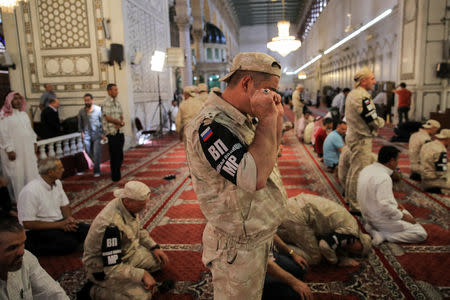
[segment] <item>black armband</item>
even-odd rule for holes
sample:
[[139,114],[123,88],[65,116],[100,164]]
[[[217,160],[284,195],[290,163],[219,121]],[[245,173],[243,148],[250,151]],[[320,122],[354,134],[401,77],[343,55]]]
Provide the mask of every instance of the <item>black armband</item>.
[[117,226],[108,226],[105,230],[102,242],[102,253],[103,263],[104,267],[108,267],[116,265],[121,263],[122,252],[121,247],[121,237],[120,232]]
[[375,106],[372,104],[369,98],[364,98],[362,101],[362,109],[361,116],[364,121],[369,125],[372,122],[377,119],[378,116],[377,115]]
[[221,176],[235,184],[236,184],[238,167],[244,155],[248,150],[247,145],[239,140],[228,128],[221,124],[213,121],[213,122],[207,125],[201,124],[198,131],[201,145],[204,153],[209,163]]

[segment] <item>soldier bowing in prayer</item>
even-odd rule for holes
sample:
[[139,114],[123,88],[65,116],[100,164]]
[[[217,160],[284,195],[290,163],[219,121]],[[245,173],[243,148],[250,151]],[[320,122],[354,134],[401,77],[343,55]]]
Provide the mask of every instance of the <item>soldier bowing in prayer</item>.
[[371,246],[371,241],[370,236],[361,232],[355,219],[344,207],[326,198],[309,194],[302,194],[295,197],[289,198],[287,204],[287,208],[288,212],[287,216],[278,229],[278,234],[293,250],[296,253],[302,257],[311,265],[319,264],[323,257],[328,262],[332,264],[338,264],[341,266],[356,266],[360,264],[348,255],[355,255],[367,254]]

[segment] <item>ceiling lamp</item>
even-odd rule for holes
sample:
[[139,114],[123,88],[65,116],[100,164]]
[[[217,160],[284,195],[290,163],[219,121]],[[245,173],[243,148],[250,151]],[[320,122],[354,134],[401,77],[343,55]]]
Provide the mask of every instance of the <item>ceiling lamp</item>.
[[300,72],[298,75],[298,79],[303,80],[307,79],[307,74],[306,76],[305,72]]
[[2,10],[2,12],[12,12],[14,11],[14,7],[18,5],[19,0],[0,0],[0,7]]
[[[290,36],[289,33],[290,21],[286,20],[282,20],[277,23],[278,31],[278,36],[273,37],[271,41],[267,43],[267,48],[274,52],[278,52],[281,56],[285,57],[291,52],[295,51],[301,46],[301,42],[298,40],[296,40],[294,36]],[[283,19],[284,19],[284,0],[282,0],[283,12]]]

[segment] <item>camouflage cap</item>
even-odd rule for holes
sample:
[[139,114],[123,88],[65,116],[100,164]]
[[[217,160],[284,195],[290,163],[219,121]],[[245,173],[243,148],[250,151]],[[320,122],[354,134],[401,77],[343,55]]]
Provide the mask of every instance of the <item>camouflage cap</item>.
[[367,67],[363,67],[362,69],[358,70],[358,71],[354,76],[354,85],[356,89],[359,85],[360,85],[362,80],[369,77],[372,73],[372,70]]
[[137,181],[130,181],[125,184],[125,185],[123,189],[116,189],[114,192],[114,197],[122,199],[126,198],[138,201],[144,201],[148,199],[151,191],[149,187],[145,184],[141,182]]
[[183,93],[189,94],[191,97],[195,97],[198,92],[198,88],[195,86],[185,86],[183,89]]
[[205,83],[201,83],[196,87],[198,87],[198,91],[201,92],[208,92],[208,89],[206,84]]
[[439,134],[437,134],[434,136],[438,139],[446,139],[450,138],[450,129],[442,129]]
[[297,84],[296,89],[300,89],[300,88],[304,89],[304,85],[302,84]]
[[221,93],[221,91],[219,87],[214,87],[210,90],[213,92],[216,92]]
[[260,72],[265,73],[281,77],[281,67],[280,63],[276,61],[276,59],[269,55],[264,53],[256,52],[245,52],[237,54],[233,60],[232,66],[229,73],[218,80],[228,82],[231,76],[238,70]]
[[431,119],[427,121],[426,122],[426,123],[422,125],[424,126],[421,127],[426,128],[428,129],[433,127],[438,128],[440,128],[440,123],[438,121]]

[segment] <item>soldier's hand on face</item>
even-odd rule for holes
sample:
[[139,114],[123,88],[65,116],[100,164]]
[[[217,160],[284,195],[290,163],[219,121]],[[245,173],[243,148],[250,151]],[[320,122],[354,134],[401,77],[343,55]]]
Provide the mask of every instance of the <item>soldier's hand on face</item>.
[[300,296],[302,300],[309,300],[313,299],[313,296],[311,291],[309,287],[303,282],[299,280],[296,280],[291,286],[292,289]]
[[16,153],[13,151],[9,152],[7,152],[8,158],[10,161],[14,161],[16,158]]
[[299,255],[295,253],[292,254],[292,258],[302,269],[306,270],[309,267],[307,262],[304,258]]
[[276,93],[268,89],[261,89],[256,91],[250,99],[251,114],[261,120],[265,118],[270,116],[274,116],[277,112],[276,103],[277,101],[281,101],[280,96]]
[[166,254],[160,249],[154,249],[152,252],[155,257],[161,265],[165,265],[168,264],[169,260]]
[[416,224],[416,221],[415,221],[414,217],[413,217],[410,215],[406,213],[403,213],[403,216],[401,220],[408,222],[412,224]]
[[143,285],[146,290],[148,290],[152,289],[152,294],[155,290],[156,286],[156,282],[152,275],[151,275],[146,271],[144,271],[144,274],[142,280]]

